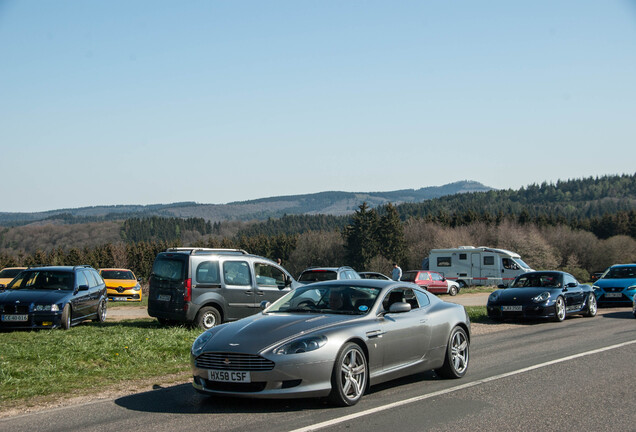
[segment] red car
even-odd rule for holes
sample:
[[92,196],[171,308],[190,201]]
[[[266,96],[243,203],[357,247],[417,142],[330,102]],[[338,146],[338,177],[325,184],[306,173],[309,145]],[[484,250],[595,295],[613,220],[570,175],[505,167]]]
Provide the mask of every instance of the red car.
[[459,286],[457,282],[448,280],[441,274],[436,272],[423,270],[413,270],[404,272],[400,280],[414,283],[422,287],[432,293],[450,294],[452,296],[456,295],[459,291]]

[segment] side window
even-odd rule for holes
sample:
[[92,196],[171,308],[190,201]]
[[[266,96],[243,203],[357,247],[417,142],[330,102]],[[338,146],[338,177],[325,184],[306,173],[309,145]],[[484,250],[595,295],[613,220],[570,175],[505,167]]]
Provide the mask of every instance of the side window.
[[256,284],[259,286],[282,288],[285,286],[285,280],[284,273],[279,269],[275,267],[268,264],[262,263],[255,263],[254,266],[256,280]]
[[220,284],[220,278],[219,265],[218,261],[205,261],[198,264],[195,272],[196,282],[199,284]]
[[429,275],[427,272],[421,272],[418,277],[418,280],[430,280]]
[[567,286],[568,283],[573,283],[571,282],[578,284],[577,280],[572,276],[568,274],[565,274],[564,277],[564,286]]
[[87,270],[85,270],[81,273],[84,273],[85,278],[86,277],[88,284],[90,288],[93,288],[98,286],[98,284],[91,271]]
[[418,301],[417,297],[412,289],[405,289],[404,292],[404,301],[405,301],[411,305],[411,309],[417,309],[420,307]]
[[85,275],[83,271],[77,271],[76,274],[76,287],[78,287],[84,285],[89,285]]
[[416,289],[415,294],[420,305],[420,307],[424,307],[430,304],[430,300],[427,295],[423,292]]
[[459,260],[467,260],[467,254],[465,253],[460,253],[459,256]]
[[484,256],[483,259],[483,265],[493,266],[495,263],[495,257],[493,256]]
[[91,274],[93,275],[96,280],[98,285],[100,285],[104,283],[103,279],[99,273],[95,270],[91,270]]
[[436,281],[440,281],[442,280],[442,276],[438,273],[432,273],[432,280]]
[[451,265],[451,257],[438,257],[437,260],[437,266],[440,267],[450,267]]
[[250,275],[249,266],[247,262],[243,261],[225,261],[223,264],[223,276],[226,284],[233,285],[251,285],[251,279]]
[[348,270],[347,269],[346,274],[347,279],[357,279],[356,276],[354,272],[350,270]]

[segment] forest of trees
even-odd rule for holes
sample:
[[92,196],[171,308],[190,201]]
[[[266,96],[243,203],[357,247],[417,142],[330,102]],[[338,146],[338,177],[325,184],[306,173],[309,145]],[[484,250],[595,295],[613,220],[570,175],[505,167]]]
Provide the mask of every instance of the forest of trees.
[[350,265],[358,270],[390,272],[391,262],[398,262],[404,270],[418,268],[431,249],[465,245],[499,247],[518,252],[534,269],[561,269],[569,271],[582,280],[589,278],[589,273],[619,262],[636,262],[636,175],[621,175],[528,186],[519,190],[494,191],[453,195],[415,204],[388,205],[372,209],[363,202],[352,215],[342,217],[319,215],[286,215],[278,219],[249,223],[235,221],[211,223],[200,218],[133,218],[122,221],[68,225],[51,225],[41,224],[0,228],[0,266],[55,264],[62,265],[88,264],[97,268],[114,266],[130,268],[143,278],[148,278],[155,255],[170,246],[225,247],[238,248],[274,259],[281,258],[285,267],[296,276],[310,265],[331,266]]

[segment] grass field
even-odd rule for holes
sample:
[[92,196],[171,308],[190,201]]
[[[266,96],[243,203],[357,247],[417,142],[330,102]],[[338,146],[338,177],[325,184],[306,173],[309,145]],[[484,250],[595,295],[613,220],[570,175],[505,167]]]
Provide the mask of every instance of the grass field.
[[55,330],[0,332],[0,402],[27,399],[34,396],[70,394],[90,388],[97,392],[102,388],[123,381],[188,371],[190,346],[201,331],[184,327],[162,327],[154,320],[145,319],[101,324],[86,323],[72,328],[68,331]]

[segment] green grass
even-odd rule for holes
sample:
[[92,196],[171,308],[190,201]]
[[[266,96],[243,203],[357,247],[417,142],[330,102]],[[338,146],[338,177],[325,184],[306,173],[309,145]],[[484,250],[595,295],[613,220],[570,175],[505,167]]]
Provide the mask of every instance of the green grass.
[[468,313],[471,323],[480,323],[491,322],[487,315],[486,306],[465,306],[465,308]]
[[154,320],[145,319],[101,324],[86,323],[66,331],[59,330],[19,331],[0,333],[0,405],[5,401],[23,400],[38,396],[71,394],[89,388],[96,392],[101,388],[124,381],[189,371],[189,348],[201,331],[184,327],[162,327]]
[[495,286],[470,286],[472,287],[467,287],[460,290],[460,294],[485,293],[489,293],[494,291],[499,288]]

